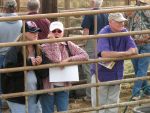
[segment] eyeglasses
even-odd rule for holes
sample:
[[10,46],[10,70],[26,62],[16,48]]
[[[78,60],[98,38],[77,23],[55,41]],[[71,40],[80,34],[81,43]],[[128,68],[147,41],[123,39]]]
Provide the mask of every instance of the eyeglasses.
[[53,30],[52,33],[57,33],[55,32],[59,33],[63,33],[62,32],[61,30]]

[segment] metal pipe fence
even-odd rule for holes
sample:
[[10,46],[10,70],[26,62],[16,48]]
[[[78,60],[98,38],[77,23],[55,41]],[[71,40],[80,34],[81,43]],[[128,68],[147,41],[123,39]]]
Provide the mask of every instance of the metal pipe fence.
[[[25,20],[39,18],[54,18],[63,16],[64,17],[70,16],[85,15],[94,15],[102,13],[106,13],[121,12],[139,10],[150,10],[150,6],[139,6],[137,7],[125,7],[110,9],[105,9],[85,11],[70,12],[58,13],[48,14],[28,15],[24,15],[16,17],[0,17],[0,21],[8,21],[21,20]],[[107,82],[102,82],[90,84],[86,84],[73,86],[61,88],[50,89],[34,91],[21,92],[17,93],[7,94],[1,94],[0,97],[5,99],[10,98],[21,96],[26,96],[51,92],[56,92],[66,90],[70,90],[81,89],[91,87],[97,87],[106,85],[110,85],[126,83],[133,82],[139,80],[149,80],[150,78],[150,77],[141,77],[137,78],[133,78],[120,80],[111,81]],[[141,31],[135,31],[119,33],[102,34],[96,35],[83,36],[75,37],[67,37],[60,39],[50,39],[40,40],[32,42],[29,41],[25,42],[16,42],[4,43],[0,43],[0,47],[23,46],[25,46],[29,44],[37,44],[58,42],[66,41],[70,40],[71,41],[76,40],[80,40],[97,39],[103,37],[112,38],[110,37],[117,36],[123,36],[139,34],[150,34],[150,30],[143,30]],[[73,65],[77,64],[96,63],[103,61],[122,60],[132,59],[133,58],[150,57],[150,53],[144,53],[146,54],[141,54],[129,57],[117,58],[111,58],[95,59],[91,59],[87,61],[77,62],[71,62],[60,64],[48,64],[36,66],[27,66],[14,68],[0,69],[0,73],[12,72],[23,71],[31,70],[36,69],[40,69],[53,67],[62,66]],[[80,112],[97,110],[109,108],[126,106],[127,105],[135,105],[143,103],[147,103],[150,102],[150,99],[145,99],[147,100],[141,100],[134,102],[127,102],[116,104],[112,104],[94,107],[94,108],[91,107],[68,111],[66,112],[69,113]],[[69,30],[73,30],[75,28],[68,28]],[[76,30],[77,30],[82,28],[76,28]],[[62,113],[67,113],[65,112],[64,112]]]
[[140,31],[135,31],[123,32],[113,33],[105,34],[89,35],[80,36],[68,37],[61,38],[55,39],[50,39],[38,40],[31,42],[33,41],[19,42],[14,42],[4,43],[0,43],[0,47],[4,47],[19,46],[23,46],[31,44],[38,44],[47,43],[45,42],[50,43],[56,42],[71,41],[84,40],[93,39],[97,39],[103,37],[112,38],[110,37],[119,36],[124,36],[133,35],[138,34],[136,35],[145,34],[149,34],[150,32],[150,30],[144,30]]
[[0,69],[0,73],[4,73],[8,72],[6,73],[13,72],[23,71],[32,70],[41,69],[55,67],[59,67],[73,65],[85,64],[92,63],[96,63],[106,61],[112,61],[121,60],[125,60],[135,58],[150,57],[150,53],[144,53],[142,54],[136,55],[129,57],[115,58],[104,58],[98,59],[100,58],[94,59],[90,59],[87,61],[79,61],[73,62],[59,63],[61,64],[57,63],[49,64],[45,64],[37,66],[27,66],[23,67],[11,68]]
[[91,87],[107,86],[111,85],[115,85],[125,83],[129,83],[139,80],[150,80],[150,76],[148,76],[146,77],[131,78],[127,79],[117,80],[105,82],[94,83],[88,84],[78,85],[65,87],[57,88],[46,89],[42,90],[32,91],[28,91],[16,93],[6,94],[2,94],[1,93],[0,98],[6,98],[4,99],[11,98],[22,96],[28,96],[38,94],[48,93],[53,92],[66,91],[80,89]]
[[92,10],[82,11],[73,12],[57,13],[50,13],[44,14],[30,15],[26,15],[10,17],[9,18],[7,17],[2,17],[1,16],[0,21],[8,21],[23,20],[29,20],[37,18],[37,19],[42,18],[53,18],[60,17],[73,16],[88,15],[94,15],[103,13],[107,13],[122,12],[132,11],[139,10],[148,10],[150,9],[150,5],[146,5],[148,6],[139,6],[131,7],[131,6],[126,8],[126,7],[117,8],[109,9]]

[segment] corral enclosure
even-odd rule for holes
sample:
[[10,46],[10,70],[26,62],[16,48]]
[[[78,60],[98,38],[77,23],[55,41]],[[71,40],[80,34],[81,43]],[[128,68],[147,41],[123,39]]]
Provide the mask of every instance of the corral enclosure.
[[[74,11],[77,10],[84,10],[84,8],[89,8],[90,4],[89,5],[90,1],[89,3],[90,0],[57,0],[57,4],[58,12],[63,12],[69,10],[73,11],[74,9]],[[137,0],[104,0],[103,2],[103,6],[101,7],[113,7],[117,6],[118,7],[126,5],[134,5],[136,1]],[[80,26],[80,25],[82,18],[81,16],[78,16],[74,17],[68,17],[70,18],[68,23],[67,26],[63,17],[57,18],[59,19],[63,21],[64,21],[65,26],[68,27],[75,27]],[[16,0],[18,4],[18,12],[21,14],[27,11],[26,4],[27,6],[27,1],[29,0]],[[5,0],[0,0],[0,5],[2,9],[3,1]],[[46,1],[44,0],[40,0],[42,4],[42,1]],[[55,0],[51,0],[52,2]],[[49,6],[51,7],[51,3]],[[47,6],[48,8],[48,5]]]
[[[88,8],[89,6],[89,0],[57,0],[58,9],[63,9],[65,8],[65,4],[66,2],[70,2],[69,6],[71,9],[74,8]],[[120,6],[132,4],[136,4],[135,3],[136,0],[104,0],[103,5],[103,7],[109,7],[116,6]],[[18,10],[19,12],[21,11],[25,12],[26,10],[26,5],[28,0],[16,0],[19,6]],[[0,5],[2,8],[3,1],[5,0],[0,0]],[[44,1],[44,0],[40,0],[42,4],[42,1]]]
[[[89,0],[58,0],[58,12],[63,12],[65,8],[65,1],[70,1],[70,8],[68,8],[72,10],[78,8],[76,9],[83,8],[88,8],[89,6]],[[135,4],[135,0],[127,1],[129,0],[104,0],[103,7],[110,7],[119,6],[117,7],[121,6],[128,5],[130,4],[133,5]],[[126,89],[121,91],[123,91],[123,92],[121,96],[125,98],[121,99],[124,101],[124,100],[128,100],[128,96],[130,95],[131,91],[131,86],[132,88],[131,84],[125,84],[122,89]],[[76,27],[80,26],[82,18],[81,16],[77,17],[70,17],[71,19],[70,18],[70,23],[68,27]],[[21,12],[26,12],[27,10],[26,11],[26,6],[27,0],[18,0],[16,1],[20,1],[20,6],[18,11]],[[126,74],[134,71],[133,70],[133,69],[130,61],[126,61],[125,64],[126,64],[125,67],[126,65],[125,72]],[[2,1],[4,0],[0,0],[0,3],[2,7]],[[63,18],[59,18],[60,20],[64,20]],[[73,108],[75,108],[74,105]],[[126,90],[127,92],[124,91]],[[127,93],[128,91],[128,95]]]

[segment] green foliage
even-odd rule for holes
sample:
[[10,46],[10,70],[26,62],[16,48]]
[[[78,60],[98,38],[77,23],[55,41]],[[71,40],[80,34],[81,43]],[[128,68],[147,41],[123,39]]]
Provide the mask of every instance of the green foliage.
[[125,65],[124,63],[125,69],[124,70],[124,74],[134,73],[133,65],[132,64],[131,60],[125,60]]

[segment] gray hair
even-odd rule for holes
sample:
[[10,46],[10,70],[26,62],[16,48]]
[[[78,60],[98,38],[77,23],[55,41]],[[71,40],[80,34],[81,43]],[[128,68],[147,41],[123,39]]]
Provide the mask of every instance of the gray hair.
[[92,0],[95,2],[95,6],[98,7],[100,7],[102,5],[103,1],[104,0]]
[[38,11],[40,7],[40,1],[38,0],[29,0],[27,4],[27,6],[28,10],[33,11]]
[[17,2],[14,0],[5,0],[4,3],[4,7],[7,8],[15,8],[17,6]]

